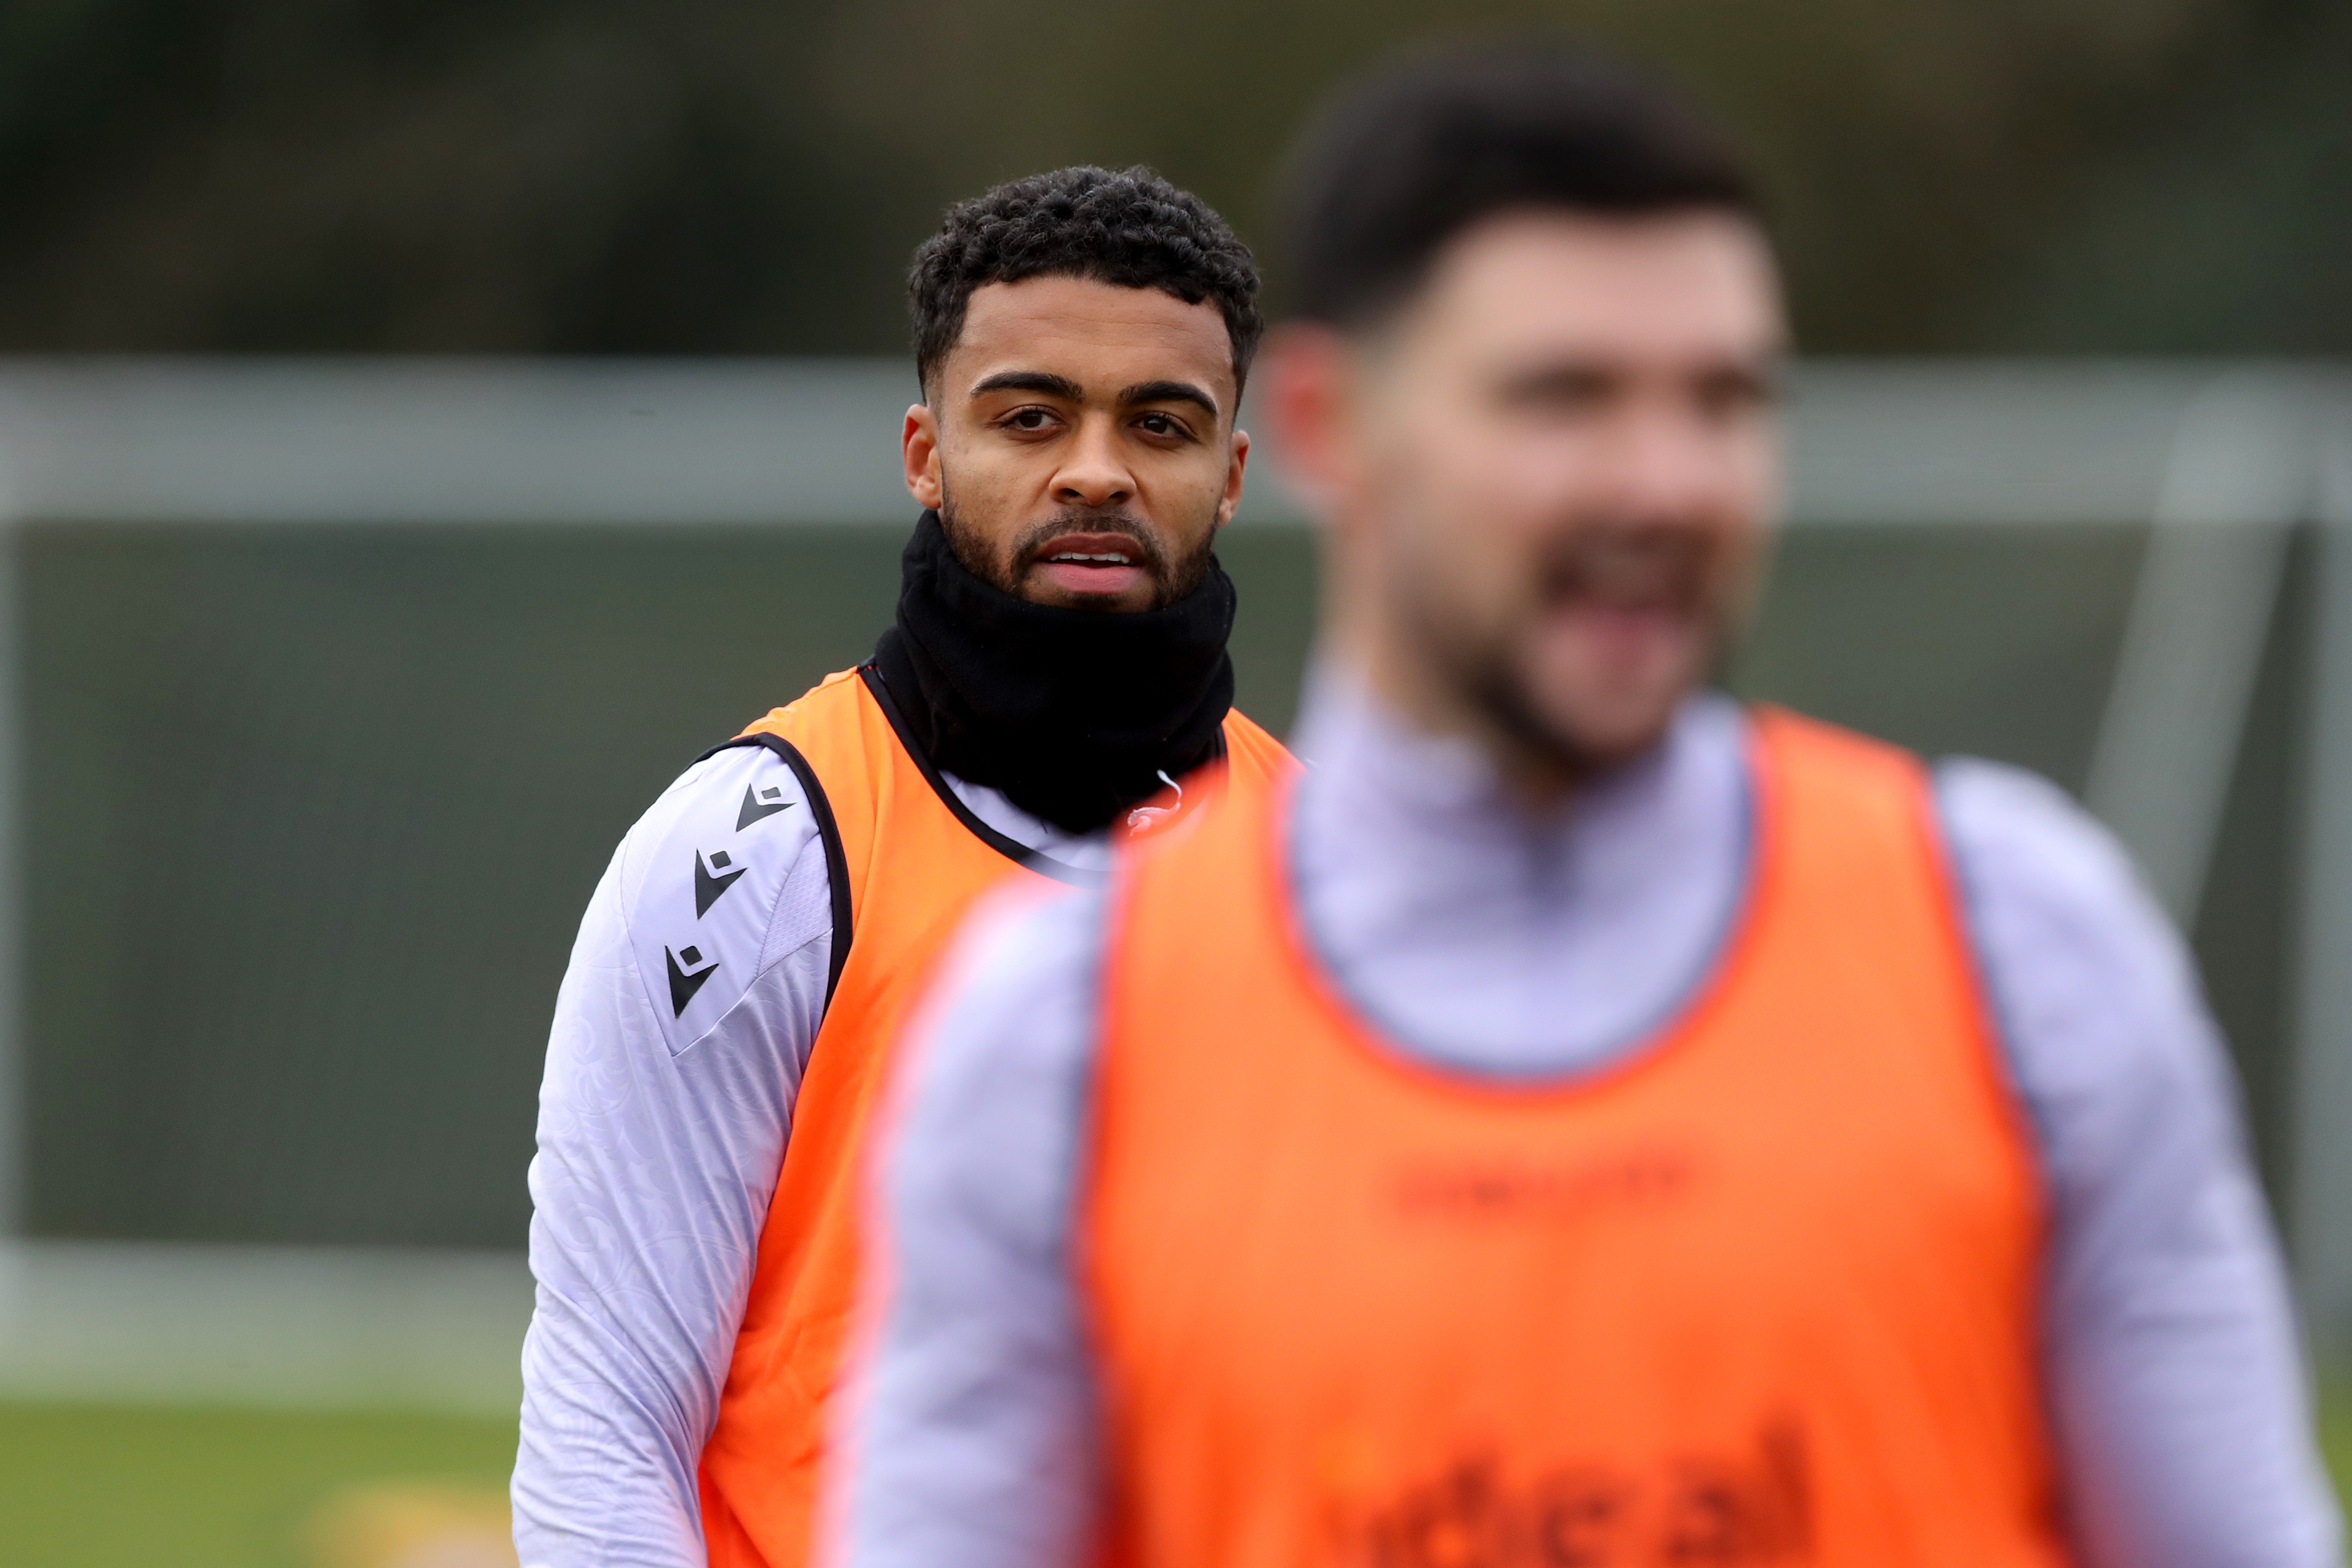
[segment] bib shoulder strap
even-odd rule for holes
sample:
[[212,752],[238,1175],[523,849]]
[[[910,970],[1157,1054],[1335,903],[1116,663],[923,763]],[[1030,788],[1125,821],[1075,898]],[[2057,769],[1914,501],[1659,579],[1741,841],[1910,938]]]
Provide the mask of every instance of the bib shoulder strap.
[[1897,745],[1769,704],[1752,709],[1750,718],[1759,743],[1776,768],[1811,790],[1827,790],[1859,800],[1863,796],[1913,798],[1926,782],[1926,766],[1916,754]]
[[[866,864],[873,834],[873,790],[864,786],[866,771],[858,687],[853,670],[835,673],[795,701],[770,711],[733,738],[702,753],[705,758],[732,748],[760,746],[783,761],[798,781],[823,845],[828,879],[832,924],[826,1000],[829,1005],[845,965],[854,939],[859,888],[851,868]],[[835,812],[836,795],[846,809]],[[845,837],[844,818],[851,832]]]
[[1245,773],[1270,779],[1284,776],[1299,764],[1279,740],[1236,708],[1228,710],[1222,726],[1225,755],[1229,767],[1237,773]]

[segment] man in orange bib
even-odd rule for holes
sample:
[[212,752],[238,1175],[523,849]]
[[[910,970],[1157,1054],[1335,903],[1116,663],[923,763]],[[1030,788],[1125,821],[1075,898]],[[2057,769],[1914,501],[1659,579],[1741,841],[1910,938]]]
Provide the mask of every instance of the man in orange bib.
[[1248,439],[1234,421],[1260,325],[1251,256],[1213,211],[1145,170],[1069,169],[1013,183],[955,209],[916,257],[909,282],[922,399],[904,418],[905,481],[924,513],[906,552],[898,616],[870,659],[769,714],[687,771],[626,837],[590,905],[557,1005],[531,1179],[537,1308],[524,1353],[526,1394],[513,1490],[519,1552],[528,1568],[796,1568],[806,1557],[832,1391],[860,1260],[854,1191],[868,1108],[917,981],[974,899],[998,882],[1083,881],[1116,839],[1178,828],[1206,795],[1261,794],[1287,761],[1278,744],[1231,707],[1234,590],[1211,551],[1240,497]]
[[2181,951],[2108,838],[2046,784],[1984,763],[1943,764],[1703,689],[1751,581],[1778,487],[1771,390],[1784,334],[1778,284],[1746,176],[1715,134],[1642,81],[1548,46],[1432,57],[1360,85],[1321,121],[1293,169],[1290,326],[1261,372],[1287,462],[1324,526],[1328,614],[1298,742],[1307,772],[1124,853],[1108,891],[1066,895],[976,928],[917,1040],[878,1172],[887,1251],[828,1515],[850,1568],[1060,1568],[1092,1559],[1163,1568],[1619,1568],[1805,1563],[1847,1568],[2320,1568],[2337,1560],[2338,1520],[2313,1450],[2276,1249],[2242,1148],[2226,1065]]

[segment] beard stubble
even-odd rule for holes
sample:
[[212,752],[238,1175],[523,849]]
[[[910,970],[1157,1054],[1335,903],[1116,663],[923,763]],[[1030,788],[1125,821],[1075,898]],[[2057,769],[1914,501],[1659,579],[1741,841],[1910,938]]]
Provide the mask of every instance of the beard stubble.
[[1155,531],[1122,507],[1065,506],[1050,518],[1025,527],[1001,551],[985,533],[969,525],[953,506],[952,497],[943,483],[939,515],[950,547],[967,570],[1004,593],[1026,599],[1022,588],[1029,570],[1050,541],[1072,533],[1111,533],[1127,538],[1137,546],[1139,565],[1154,591],[1148,609],[1159,609],[1182,599],[1198,588],[1208,569],[1213,550],[1215,529],[1205,530],[1199,546],[1180,557],[1173,557]]

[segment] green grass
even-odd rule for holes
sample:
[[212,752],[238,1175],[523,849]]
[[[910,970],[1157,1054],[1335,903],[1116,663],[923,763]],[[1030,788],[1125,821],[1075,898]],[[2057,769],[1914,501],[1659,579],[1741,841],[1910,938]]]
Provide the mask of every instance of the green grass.
[[308,1568],[299,1541],[304,1521],[323,1501],[345,1487],[376,1482],[441,1481],[502,1489],[514,1458],[513,1423],[414,1415],[0,1405],[0,1560],[19,1568]]
[[2320,1426],[2323,1447],[2339,1498],[2352,1500],[2352,1378],[2333,1380],[2320,1405]]
[[[308,1413],[0,1404],[0,1537],[7,1568],[306,1568],[299,1543],[303,1522],[328,1499],[346,1487],[383,1482],[443,1481],[501,1489],[513,1458],[514,1431],[511,1422],[373,1413]],[[2352,1384],[2338,1383],[2322,1410],[2322,1436],[2340,1492],[2352,1481]]]

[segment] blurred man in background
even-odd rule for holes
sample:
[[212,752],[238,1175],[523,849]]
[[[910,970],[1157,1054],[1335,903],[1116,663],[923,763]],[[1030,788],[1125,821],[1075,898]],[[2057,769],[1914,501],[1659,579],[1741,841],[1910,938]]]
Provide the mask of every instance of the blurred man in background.
[[557,1005],[530,1179],[538,1306],[525,1350],[526,1400],[513,1492],[518,1545],[525,1565],[786,1565],[803,1560],[829,1393],[858,1260],[852,1197],[868,1102],[916,979],[975,896],[1006,877],[1080,880],[1106,856],[1102,830],[1142,833],[1182,818],[1186,776],[1218,763],[1237,792],[1257,791],[1285,761],[1279,746],[1231,707],[1233,587],[1210,552],[1239,500],[1248,442],[1234,417],[1261,325],[1252,258],[1215,213],[1148,172],[1073,168],[1006,184],[955,209],[916,257],[909,283],[922,397],[903,425],[906,484],[924,512],[906,552],[898,617],[866,664],[832,678],[692,766],[628,833],[589,907]]
[[2050,785],[1984,763],[1942,765],[1704,688],[1753,582],[1780,482],[1771,389],[1785,340],[1778,279],[1746,173],[1713,134],[1646,86],[1568,53],[1528,47],[1430,58],[1360,86],[1309,137],[1287,196],[1297,315],[1265,370],[1286,457],[1325,528],[1328,619],[1298,740],[1315,767],[1282,791],[1212,808],[1180,839],[1133,853],[1107,894],[1070,894],[974,931],[918,1050],[880,1191],[890,1227],[872,1361],[851,1404],[836,1514],[855,1568],[1032,1568],[1108,1557],[1165,1565],[1812,1563],[2313,1568],[2336,1561],[2338,1521],[2312,1447],[2279,1258],[2242,1144],[2229,1070],[2182,950],[2110,839]]

